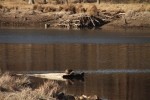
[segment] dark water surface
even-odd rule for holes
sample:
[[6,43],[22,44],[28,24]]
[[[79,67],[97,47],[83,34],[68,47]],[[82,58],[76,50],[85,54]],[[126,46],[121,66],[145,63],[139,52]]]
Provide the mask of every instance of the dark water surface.
[[107,43],[150,43],[150,35],[149,31],[135,30],[135,32],[129,31],[130,32],[123,31],[125,32],[115,31],[114,32],[95,30],[51,30],[33,29],[17,29],[19,30],[11,29],[2,29],[4,30],[0,30],[0,43],[35,43],[40,44],[59,43],[60,44],[65,43],[63,44],[70,43],[77,43],[81,44],[82,43],[87,44],[94,43],[92,44]]
[[73,69],[78,71],[82,71],[86,72],[85,78],[85,82],[75,82],[74,85],[68,85],[65,89],[66,92],[70,94],[81,95],[83,94],[88,95],[93,95],[95,94],[103,98],[111,100],[150,100],[150,45],[150,35],[149,31],[130,31],[112,32],[96,30],[61,30],[57,30],[25,29],[27,30],[21,29],[16,30],[14,29],[0,29],[0,67],[2,71],[38,71],[61,72],[68,68]]

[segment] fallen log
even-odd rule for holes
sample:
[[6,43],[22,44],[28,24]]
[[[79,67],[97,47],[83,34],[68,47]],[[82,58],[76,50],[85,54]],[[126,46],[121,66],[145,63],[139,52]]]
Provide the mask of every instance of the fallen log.
[[65,78],[64,80],[63,75],[67,75],[64,73],[41,73],[43,74],[39,73],[41,74],[15,74],[18,75],[23,75],[35,77],[48,79],[52,80],[56,80],[65,81]]
[[68,73],[64,72],[66,73],[27,73],[15,74],[18,75],[23,75],[35,77],[48,79],[53,80],[58,80],[62,81],[71,80],[84,80],[84,73],[82,72],[83,73],[79,73],[72,71],[71,71]]

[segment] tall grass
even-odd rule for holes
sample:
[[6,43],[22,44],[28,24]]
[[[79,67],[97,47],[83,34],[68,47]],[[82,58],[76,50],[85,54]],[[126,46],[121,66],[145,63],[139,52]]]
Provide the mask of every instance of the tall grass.
[[49,100],[53,100],[56,96],[61,90],[61,88],[59,84],[55,81],[45,81],[44,84],[39,87],[38,87],[35,89],[32,88],[32,85],[35,85],[31,82],[33,81],[28,77],[24,76],[15,76],[8,73],[3,73],[5,74],[0,75],[0,100],[41,100],[39,99],[43,100],[44,99]]
[[105,2],[109,3],[107,2],[112,3],[145,3],[143,2],[147,3],[145,2],[150,3],[150,1],[148,0],[100,0],[100,2],[104,2],[107,3]]
[[1,75],[0,78],[0,91],[4,92],[2,91],[8,92],[19,91],[27,87],[29,87],[29,86],[31,83],[28,77],[23,77],[25,76],[20,77],[16,77],[9,74],[9,73],[5,73]]
[[[110,3],[150,3],[150,0],[100,0],[100,2],[104,2],[107,3],[105,2]],[[0,0],[1,3],[1,1],[14,2],[21,2],[24,0]],[[63,1],[61,0],[47,0],[48,3],[54,2],[54,1],[59,4]],[[69,0],[69,2],[78,2],[78,3],[83,0]],[[87,0],[87,2],[91,2],[89,3],[94,2],[95,2],[96,4],[97,0]],[[38,3],[42,1],[43,0],[35,0],[36,3]],[[26,2],[28,2],[28,0],[23,1]]]

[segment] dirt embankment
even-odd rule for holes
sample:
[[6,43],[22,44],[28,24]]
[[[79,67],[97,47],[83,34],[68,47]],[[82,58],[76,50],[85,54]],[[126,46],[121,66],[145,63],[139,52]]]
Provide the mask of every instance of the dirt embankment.
[[45,27],[43,26],[47,23],[52,27],[62,27],[62,23],[63,25],[65,24],[70,25],[70,23],[77,26],[91,27],[95,27],[95,26],[99,27],[104,26],[101,28],[114,27],[145,27],[149,28],[150,26],[150,4],[103,4],[98,4],[88,3],[63,5],[57,4],[38,4],[30,5],[25,2],[19,3],[17,4],[13,2],[5,2],[1,3],[0,1],[0,25],[3,26],[19,26],[17,27],[24,26],[40,26]]
[[142,12],[138,12],[130,10],[128,11],[123,15],[122,15],[120,19],[116,20],[115,20],[104,26],[103,27],[103,28],[112,27],[116,27],[131,28],[150,28],[150,12],[146,11]]

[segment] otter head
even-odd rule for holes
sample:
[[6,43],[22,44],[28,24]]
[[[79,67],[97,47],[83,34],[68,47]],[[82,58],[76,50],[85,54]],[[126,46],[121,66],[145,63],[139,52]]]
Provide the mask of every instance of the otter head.
[[65,72],[67,74],[69,74],[74,71],[71,69],[66,69]]

